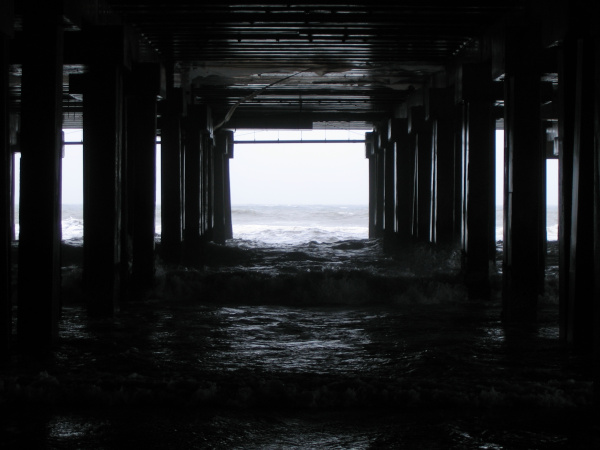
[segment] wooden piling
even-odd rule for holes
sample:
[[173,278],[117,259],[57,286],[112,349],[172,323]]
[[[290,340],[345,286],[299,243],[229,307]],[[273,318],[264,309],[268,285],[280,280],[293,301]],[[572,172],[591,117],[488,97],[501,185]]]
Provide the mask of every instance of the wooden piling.
[[492,113],[492,98],[482,93],[490,92],[491,78],[491,67],[489,63],[464,65],[462,69],[462,87],[463,113],[462,117],[463,151],[463,208],[462,212],[463,232],[462,246],[463,250],[463,270],[470,297],[476,299],[488,299],[490,294],[489,271],[489,263],[491,256],[489,252],[490,233],[489,220],[489,203],[491,199],[490,192],[494,190],[494,179],[489,179],[489,166],[494,154],[495,132],[495,123]]
[[8,357],[12,332],[11,273],[11,246],[13,223],[11,214],[12,204],[12,169],[13,159],[10,147],[9,100],[8,92],[9,84],[9,46],[10,38],[7,30],[0,30],[0,222],[0,362]]
[[413,195],[413,228],[412,233],[415,239],[419,241],[426,242],[430,241],[431,235],[431,139],[430,125],[425,121],[425,111],[423,106],[415,106],[410,109],[410,123],[409,128],[414,140],[414,173],[413,178],[414,182]]
[[568,312],[570,247],[571,233],[571,223],[573,172],[573,144],[574,122],[570,120],[575,109],[576,64],[577,56],[575,39],[566,39],[559,48],[558,63],[558,87],[559,119],[558,124],[559,132],[559,225],[558,234],[559,256],[559,337],[566,342],[569,327]]
[[594,58],[595,62],[594,75],[595,82],[594,95],[594,181],[594,273],[593,318],[593,330],[594,336],[593,340],[594,368],[594,399],[596,407],[600,406],[600,45],[595,45]]
[[135,65],[131,75],[132,89],[128,104],[127,136],[128,150],[131,154],[133,180],[129,181],[133,183],[133,206],[132,210],[134,219],[133,230],[132,263],[132,281],[137,294],[152,286],[155,272],[154,253],[155,248],[156,168],[156,138],[157,96],[160,92],[161,74],[161,69],[159,65],[150,63]]
[[365,135],[365,146],[366,158],[368,159],[369,169],[369,206],[368,235],[370,239],[376,238],[377,189],[377,163],[375,149],[375,144],[376,134],[373,132],[367,132]]
[[224,213],[224,239],[232,239],[233,237],[232,208],[231,203],[231,193],[230,170],[230,161],[234,156],[234,132],[229,130],[228,129],[227,152],[223,163],[224,177]]
[[122,211],[123,177],[127,176],[122,170],[124,103],[123,85],[124,55],[117,50],[123,48],[124,36],[122,27],[94,27],[87,31],[95,51],[90,52],[94,57],[90,64],[85,84],[83,125],[84,129],[84,261],[83,268],[84,290],[89,312],[93,316],[111,317],[118,311],[121,292],[122,262],[121,248],[123,239],[121,217]]
[[432,222],[432,241],[439,245],[448,246],[453,243],[454,213],[454,140],[453,92],[448,89],[431,89],[430,94],[430,115],[432,122],[432,181],[433,191],[431,212]]
[[396,158],[394,142],[390,140],[389,123],[381,131],[381,144],[383,153],[384,165],[384,245],[386,249],[390,250],[395,247],[396,226]]
[[424,242],[430,242],[432,225],[431,218],[432,177],[431,131],[431,124],[427,121],[422,121],[422,128],[417,132],[418,170],[418,187],[419,191],[418,200],[418,239]]
[[181,249],[183,225],[183,173],[181,169],[182,165],[182,133],[181,129],[183,105],[183,97],[181,89],[172,88],[172,81],[167,83],[167,103],[162,119],[161,142],[161,252],[164,260],[170,262],[178,262],[181,257]]
[[399,245],[404,245],[411,241],[412,207],[412,192],[413,184],[412,179],[414,163],[414,149],[411,144],[411,140],[408,131],[408,119],[393,119],[390,121],[391,139],[395,147],[396,157],[396,201],[397,205],[396,212],[396,227]]
[[383,149],[381,146],[381,140],[380,135],[381,131],[377,129],[374,135],[375,143],[375,151],[376,167],[375,171],[376,189],[375,216],[375,237],[383,237],[384,233],[384,221],[385,211],[384,207],[385,187],[384,181],[385,175],[385,167]]
[[594,121],[595,107],[593,94],[596,88],[594,84],[595,56],[594,43],[592,39],[576,39],[563,42],[563,55],[560,74],[564,77],[560,84],[561,98],[564,102],[561,106],[560,128],[563,132],[563,154],[559,161],[561,173],[561,184],[560,199],[564,203],[561,208],[559,220],[559,230],[563,225],[569,232],[568,236],[561,232],[560,284],[560,322],[561,336],[568,342],[580,348],[592,349],[594,338],[594,298],[590,293],[594,288],[594,267],[591,263],[594,259],[594,193],[595,189],[594,174]]
[[465,108],[461,98],[457,101],[454,107],[454,115],[455,119],[454,124],[454,187],[453,210],[454,220],[452,242],[459,247],[464,248],[463,244],[464,226],[462,219],[463,215],[463,198],[465,197],[464,186],[465,177],[464,172],[465,165],[463,159],[463,152],[465,137],[463,132],[464,114]]
[[537,300],[544,274],[540,266],[541,253],[544,245],[539,225],[540,216],[543,212],[540,191],[543,187],[542,171],[546,159],[541,139],[540,92],[540,72],[537,58],[539,51],[538,36],[528,24],[507,30],[506,46],[505,105],[505,167],[504,214],[503,291],[503,319],[508,322],[534,322],[537,315]]
[[185,171],[184,175],[185,179],[185,218],[183,234],[184,252],[184,259],[186,263],[197,263],[201,260],[200,237],[200,226],[201,214],[200,205],[201,181],[202,177],[201,154],[202,150],[201,133],[198,122],[200,117],[196,108],[190,108],[188,111],[188,116],[185,122]]
[[227,158],[227,151],[228,131],[221,131],[216,134],[215,138],[214,179],[214,227],[213,240],[217,243],[224,244],[225,240],[225,162]]
[[58,340],[58,320],[60,309],[60,247],[61,231],[60,200],[62,132],[63,36],[61,11],[57,10],[54,2],[43,3],[25,2],[24,7],[24,37],[21,118],[21,165],[19,262],[18,289],[19,300],[17,329],[19,345],[22,351],[29,353],[43,352],[50,349]]

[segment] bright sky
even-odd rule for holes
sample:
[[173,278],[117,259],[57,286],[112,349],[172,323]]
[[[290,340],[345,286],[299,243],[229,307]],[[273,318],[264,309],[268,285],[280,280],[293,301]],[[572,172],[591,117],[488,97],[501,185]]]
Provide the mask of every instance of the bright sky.
[[[66,145],[64,148],[63,169],[62,200],[64,204],[83,204],[83,147],[80,145]],[[64,131],[64,138],[66,142],[81,142],[83,138],[82,130],[74,130],[68,129]]]
[[[232,204],[368,204],[368,161],[364,156],[364,144],[244,144],[235,146],[235,158],[230,161]],[[67,145],[65,149],[65,156],[63,160],[63,204],[83,204],[82,149],[81,145]],[[547,205],[558,205],[558,160],[547,160]],[[496,131],[497,158],[496,183],[496,205],[503,205],[503,131]],[[328,130],[322,131],[302,132],[302,139],[361,139],[363,131],[341,134]],[[282,131],[272,131],[268,133],[257,133],[255,139],[300,139],[298,132],[290,134]],[[82,130],[65,130],[65,141],[80,142],[82,138]],[[157,150],[157,204],[160,204],[160,144]],[[254,133],[246,130],[237,132],[236,140],[254,140]],[[19,168],[17,159],[16,182],[18,187]]]
[[[231,196],[233,205],[254,204],[287,205],[292,204],[311,204],[368,205],[368,161],[365,157],[365,143],[328,143],[326,144],[236,144],[234,151],[234,157],[230,162]],[[315,130],[305,131],[288,131],[240,130],[235,133],[236,140],[325,139],[364,139],[364,131]]]
[[[503,189],[504,177],[504,130],[496,130],[496,206],[503,206],[503,197],[504,193]],[[547,206],[558,206],[558,159],[546,159],[547,177]]]

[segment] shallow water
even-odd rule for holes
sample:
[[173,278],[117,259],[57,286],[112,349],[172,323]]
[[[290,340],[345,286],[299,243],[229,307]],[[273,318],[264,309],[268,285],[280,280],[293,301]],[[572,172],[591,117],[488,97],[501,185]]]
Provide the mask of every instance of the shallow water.
[[64,306],[60,326],[60,346],[52,357],[40,364],[17,360],[1,370],[0,401],[3,407],[0,447],[95,448],[591,448],[599,442],[592,411],[593,386],[590,357],[573,353],[558,340],[556,297],[551,293],[541,300],[538,324],[523,329],[501,324],[499,290],[486,302],[469,302],[459,276],[458,254],[417,246],[394,258],[384,254],[379,241],[359,240],[278,246],[246,240],[233,240],[226,246],[208,246],[211,264],[194,268],[159,264],[156,285],[144,301],[125,303],[114,320],[89,319],[80,296],[80,270],[75,253],[63,273]]

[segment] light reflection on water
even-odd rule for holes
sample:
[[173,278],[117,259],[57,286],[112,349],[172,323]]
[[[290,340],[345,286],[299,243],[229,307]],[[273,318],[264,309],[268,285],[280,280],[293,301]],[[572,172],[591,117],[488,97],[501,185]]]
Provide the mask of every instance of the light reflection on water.
[[372,367],[386,362],[385,358],[370,356],[366,350],[371,341],[369,335],[361,326],[362,320],[360,312],[340,309],[331,310],[305,309],[286,307],[261,307],[222,308],[219,313],[225,323],[230,348],[225,363],[229,370],[241,367],[265,370],[295,371],[301,373],[327,373],[333,371],[367,371]]
[[[564,443],[569,435],[537,420],[541,410],[570,407],[569,412],[590,404],[593,384],[583,365],[574,366],[558,341],[557,306],[549,302],[541,303],[539,324],[529,330],[513,329],[501,324],[499,296],[487,302],[469,302],[458,278],[455,254],[435,254],[422,247],[396,259],[383,255],[378,241],[354,241],[332,244],[309,243],[296,246],[248,248],[240,241],[212,251],[222,251],[221,264],[196,270],[164,269],[163,277],[149,301],[124,304],[118,317],[110,320],[88,319],[84,303],[65,304],[60,325],[61,343],[52,365],[37,375],[7,378],[1,391],[17,404],[32,401],[84,408],[82,416],[57,414],[43,421],[44,434],[57,446],[83,448],[99,435],[108,449],[115,441],[150,446],[233,448],[325,447],[330,448],[397,448],[407,443],[429,449],[442,442],[448,448],[528,448],[526,442]],[[522,420],[534,421],[535,433],[520,429]],[[135,440],[117,441],[130,434],[133,420]],[[339,420],[340,411],[350,411],[344,421]],[[514,410],[526,412],[514,419]],[[136,408],[134,420],[128,407]],[[441,418],[447,408],[453,413]]]

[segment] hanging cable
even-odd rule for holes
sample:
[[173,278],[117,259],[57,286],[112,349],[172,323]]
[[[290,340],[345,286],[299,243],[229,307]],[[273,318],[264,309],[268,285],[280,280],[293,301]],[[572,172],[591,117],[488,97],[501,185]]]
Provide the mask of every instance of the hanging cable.
[[214,127],[214,131],[216,131],[228,122],[231,118],[237,108],[243,103],[252,99],[267,89],[273,86],[289,79],[311,69],[307,68],[288,76],[274,82],[268,85],[237,101],[230,109],[223,120],[219,124]]

